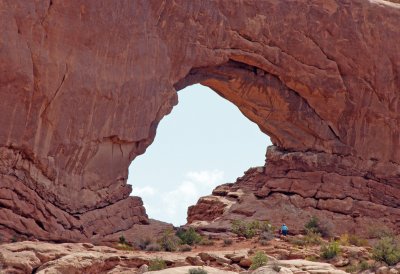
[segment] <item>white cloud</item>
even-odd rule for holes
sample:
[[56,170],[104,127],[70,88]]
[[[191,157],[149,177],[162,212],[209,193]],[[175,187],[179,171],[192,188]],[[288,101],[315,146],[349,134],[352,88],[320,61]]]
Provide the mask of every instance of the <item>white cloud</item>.
[[198,183],[200,183],[209,186],[215,186],[222,180],[224,176],[224,172],[219,170],[213,170],[211,171],[205,170],[197,172],[195,171],[190,171],[186,174],[187,178]]
[[187,211],[188,207],[195,204],[200,197],[211,194],[213,187],[219,184],[223,183],[224,172],[219,170],[214,170],[210,171],[199,171],[201,172],[191,171],[186,174],[186,179],[175,189],[162,194],[162,206],[164,213],[164,219],[175,224],[182,224],[186,223]]
[[175,225],[181,225],[186,223],[187,211],[188,207],[195,204],[200,197],[211,194],[214,187],[220,184],[224,183],[224,172],[219,170],[205,170],[201,171],[190,171],[186,173],[183,181],[175,187],[170,184],[170,191],[162,191],[161,188],[156,188],[148,186],[140,187],[133,187],[132,195],[143,197],[144,204],[148,215],[152,218],[172,223]]
[[153,187],[147,186],[143,187],[133,187],[132,190],[132,195],[137,196],[145,197],[148,196],[153,196],[156,192],[156,191]]

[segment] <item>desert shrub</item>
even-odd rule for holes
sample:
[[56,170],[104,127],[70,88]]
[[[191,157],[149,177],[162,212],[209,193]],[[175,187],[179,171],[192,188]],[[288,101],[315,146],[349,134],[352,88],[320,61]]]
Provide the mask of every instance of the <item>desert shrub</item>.
[[262,246],[264,246],[268,245],[268,242],[272,240],[273,238],[274,240],[274,235],[272,231],[264,231],[260,233],[258,241]]
[[184,230],[182,229],[177,231],[176,236],[178,236],[181,240],[183,244],[193,245],[196,244],[201,243],[199,242],[203,239],[202,238],[194,229],[195,228],[190,228],[186,230]]
[[345,233],[346,234],[342,234],[339,239],[339,243],[343,246],[348,246],[350,245],[349,238],[349,234]]
[[187,252],[192,250],[192,247],[190,245],[186,244],[183,245],[178,249],[182,252]]
[[232,222],[232,226],[231,228],[232,232],[239,236],[244,237],[248,239],[253,238],[256,234],[257,230],[259,227],[259,222],[257,221],[250,222],[246,222],[239,220],[235,220],[233,221]]
[[340,244],[346,246],[350,245],[359,246],[364,246],[368,245],[368,241],[365,239],[353,234],[351,235],[347,234],[344,234],[340,236],[339,242]]
[[166,268],[167,267],[166,263],[163,259],[159,258],[155,258],[149,262],[149,265],[148,270],[151,271],[162,270]]
[[259,226],[259,231],[260,229],[261,233],[263,232],[267,232],[274,233],[274,232],[276,229],[276,227],[272,225],[269,221],[263,221]]
[[305,229],[307,230],[319,232],[319,220],[316,216],[312,216],[309,220],[305,225]]
[[260,235],[259,237],[260,239],[269,241],[273,239],[274,239],[274,234],[268,231],[263,231]]
[[358,266],[358,267],[360,271],[364,271],[372,268],[372,266],[366,261],[361,261],[359,265]]
[[124,236],[125,235],[121,235],[119,238],[119,243],[122,244],[127,244],[126,240]]
[[251,259],[252,263],[250,267],[250,270],[254,270],[266,265],[268,261],[268,257],[261,251],[259,251],[255,253],[255,254]]
[[321,221],[315,216],[312,216],[309,220],[305,225],[305,230],[307,231],[311,231],[317,233],[318,233],[323,237],[331,237],[332,235],[332,224],[327,222],[323,223],[319,222]]
[[208,273],[205,269],[201,268],[191,268],[193,269],[189,269],[189,274],[206,274]]
[[199,243],[199,245],[208,246],[212,246],[214,245],[214,241],[210,239],[206,238],[203,238]]
[[169,230],[165,231],[161,238],[160,238],[158,242],[162,249],[169,252],[172,252],[177,250],[179,245],[180,245],[181,241],[174,233],[172,230]]
[[352,265],[348,265],[345,269],[346,272],[349,273],[357,273],[359,269],[357,265],[350,264]]
[[119,242],[118,243],[117,248],[121,250],[132,250],[132,246],[128,243],[123,235],[122,234],[119,238]]
[[320,224],[320,229],[319,233],[320,233],[322,237],[329,238],[333,237],[333,224],[330,222],[325,222],[327,223]]
[[336,257],[340,252],[340,247],[338,242],[334,241],[329,243],[328,244],[321,247],[321,257],[325,259],[332,259]]
[[148,245],[150,245],[152,243],[151,239],[147,238],[143,239],[139,239],[135,240],[133,244],[135,248],[142,250],[146,250]]
[[360,263],[356,265],[352,264],[346,267],[345,271],[349,273],[359,273],[365,271],[369,269],[371,269],[374,267],[371,265],[369,265],[367,261],[361,261]]
[[224,242],[224,246],[228,246],[232,245],[233,241],[232,239],[224,239],[223,242]]
[[231,231],[237,235],[248,239],[252,238],[256,235],[265,232],[269,233],[273,235],[275,228],[275,227],[270,224],[269,221],[265,221],[261,222],[257,220],[251,221],[252,222],[247,222],[240,220],[233,220],[232,222]]
[[322,243],[322,239],[320,234],[318,232],[308,231],[307,232],[305,236],[304,235],[304,240],[307,246],[308,245],[317,245]]
[[302,237],[296,237],[288,240],[293,244],[299,246],[318,245],[322,243],[322,239],[320,234],[311,230],[307,230],[305,235]]
[[349,239],[349,244],[357,246],[364,246],[368,245],[368,241],[366,239],[359,237],[358,236],[353,234],[354,235],[350,235],[348,241]]
[[395,238],[391,237],[384,237],[374,246],[373,251],[373,257],[376,261],[383,262],[384,262],[389,265],[394,265],[400,262],[400,247],[399,243]]
[[146,251],[161,251],[162,248],[161,247],[158,243],[152,243],[148,244],[145,248]]
[[128,251],[132,251],[133,250],[132,246],[126,243],[127,244],[121,244],[119,243],[116,248],[120,250]]
[[304,238],[305,237],[293,237],[295,238],[290,238],[289,241],[291,244],[298,246],[306,246],[307,244]]
[[368,229],[368,237],[371,238],[376,238],[380,239],[386,237],[393,237],[394,235],[392,231],[388,227],[384,226],[370,226]]

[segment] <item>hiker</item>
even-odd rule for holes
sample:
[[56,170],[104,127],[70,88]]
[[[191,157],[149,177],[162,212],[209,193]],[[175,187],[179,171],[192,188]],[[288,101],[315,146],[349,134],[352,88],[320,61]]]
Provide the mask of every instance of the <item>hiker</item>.
[[286,224],[283,224],[281,228],[281,231],[280,231],[283,236],[287,236],[288,232],[288,226],[287,228]]

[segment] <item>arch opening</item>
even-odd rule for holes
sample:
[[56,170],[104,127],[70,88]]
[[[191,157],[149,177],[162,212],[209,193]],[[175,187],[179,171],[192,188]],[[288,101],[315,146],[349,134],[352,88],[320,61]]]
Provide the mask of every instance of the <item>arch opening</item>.
[[170,115],[166,116],[158,126],[156,138],[145,154],[138,157],[130,166],[128,182],[133,188],[132,195],[142,197],[147,213],[150,218],[172,223],[176,225],[182,225],[186,223],[187,211],[188,207],[195,204],[200,197],[211,193],[217,185],[232,182],[250,167],[265,165],[265,153],[267,146],[271,144],[268,136],[260,131],[257,125],[249,121],[238,109],[235,105],[217,95],[214,91],[207,87],[199,84],[186,87],[178,92],[179,102]]

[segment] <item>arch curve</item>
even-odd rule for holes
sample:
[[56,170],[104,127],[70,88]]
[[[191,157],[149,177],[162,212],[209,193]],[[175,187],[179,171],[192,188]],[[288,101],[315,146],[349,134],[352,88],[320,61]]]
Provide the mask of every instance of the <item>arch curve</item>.
[[[349,222],[375,218],[384,211],[391,215],[381,217],[390,225],[398,227],[400,191],[400,76],[400,37],[399,33],[400,5],[381,0],[317,0],[213,1],[157,0],[121,1],[113,6],[106,0],[81,2],[55,1],[48,7],[45,2],[4,1],[0,3],[0,26],[2,30],[0,60],[1,129],[0,134],[0,231],[9,236],[17,234],[47,240],[72,241],[101,239],[149,221],[139,197],[129,197],[131,190],[126,183],[129,164],[151,144],[159,122],[177,102],[176,90],[192,82],[198,82],[208,86],[238,106],[245,115],[271,136],[276,148],[269,149],[266,170],[274,172],[260,175],[262,183],[251,191],[267,193],[276,192],[281,195],[316,198],[314,209],[350,216]],[[336,185],[350,187],[353,194],[345,197],[334,195]],[[327,187],[326,192],[310,194],[306,191],[316,185]],[[284,182],[291,186],[278,191],[276,186]],[[367,193],[359,197],[355,187]],[[303,201],[295,207],[302,209]]]

